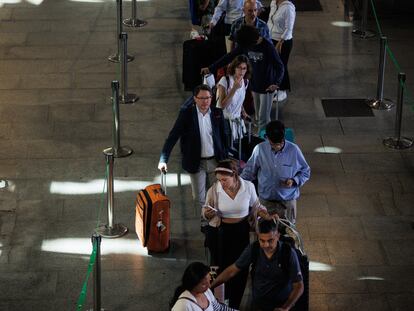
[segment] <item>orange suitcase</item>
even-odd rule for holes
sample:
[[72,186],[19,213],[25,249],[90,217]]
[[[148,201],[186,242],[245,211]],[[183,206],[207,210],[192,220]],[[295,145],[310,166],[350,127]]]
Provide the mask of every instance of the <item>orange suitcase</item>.
[[[139,239],[143,247],[147,247],[148,251],[153,252],[164,252],[169,249],[170,233],[170,200],[166,195],[161,184],[148,185],[145,189],[140,190],[136,198],[136,213],[135,228]],[[161,176],[162,184],[166,186],[165,174]]]

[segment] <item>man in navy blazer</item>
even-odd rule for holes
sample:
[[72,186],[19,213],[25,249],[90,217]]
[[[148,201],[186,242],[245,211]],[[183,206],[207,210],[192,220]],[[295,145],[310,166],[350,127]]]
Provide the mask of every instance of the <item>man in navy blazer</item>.
[[184,103],[180,110],[178,117],[165,142],[162,150],[158,167],[162,171],[167,171],[167,164],[170,154],[179,138],[182,157],[182,168],[190,174],[193,197],[196,200],[203,206],[205,201],[206,190],[212,183],[215,179],[214,172],[218,161],[225,160],[228,156],[228,147],[226,143],[228,133],[225,123],[222,110],[211,106],[212,90],[206,85],[199,85],[194,89],[193,96]]

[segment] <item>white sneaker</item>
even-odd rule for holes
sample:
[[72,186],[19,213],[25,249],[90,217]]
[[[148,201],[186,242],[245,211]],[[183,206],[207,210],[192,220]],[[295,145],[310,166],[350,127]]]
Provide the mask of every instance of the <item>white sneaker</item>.
[[285,100],[287,97],[287,92],[284,90],[278,90],[280,91],[275,92],[273,101],[280,101],[278,102]]

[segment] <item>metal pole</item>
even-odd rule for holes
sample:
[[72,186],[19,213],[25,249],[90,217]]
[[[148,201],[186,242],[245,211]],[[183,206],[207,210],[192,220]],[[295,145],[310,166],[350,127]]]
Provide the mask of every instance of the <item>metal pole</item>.
[[108,226],[109,228],[113,228],[113,217],[114,197],[114,182],[113,173],[114,163],[114,159],[113,155],[106,155],[106,162],[109,167],[108,173],[107,186],[107,201],[108,221]]
[[114,158],[112,154],[105,154],[106,158],[106,163],[108,167],[107,190],[107,198],[108,220],[108,225],[102,225],[96,229],[96,233],[97,233],[104,237],[109,238],[114,238],[122,236],[127,233],[128,229],[127,227],[121,224],[114,224],[113,217],[114,219],[114,180],[113,176]]
[[386,54],[387,36],[381,36],[380,41],[380,45],[379,68],[378,72],[377,93],[377,97],[373,99],[368,100],[367,103],[371,108],[381,110],[388,110],[394,107],[394,102],[389,99],[384,99],[383,94],[384,84],[385,70],[386,58]]
[[101,311],[101,270],[100,263],[101,265],[100,254],[100,248],[101,240],[102,240],[101,236],[95,233],[92,236],[92,242],[93,246],[96,242],[96,249],[97,247],[94,269],[94,301],[93,305],[94,311]]
[[113,147],[107,148],[102,152],[106,155],[112,155],[116,158],[130,156],[133,152],[133,150],[127,146],[122,147],[120,144],[121,139],[120,138],[120,128],[119,105],[119,82],[115,80],[111,82],[112,90],[112,99],[113,121],[113,129],[112,133],[113,139]]
[[132,11],[131,16],[133,16],[129,19],[126,19],[123,21],[124,25],[128,26],[129,27],[136,27],[138,28],[147,25],[147,22],[143,20],[137,19],[137,7],[136,0],[133,0],[132,3]]
[[374,37],[376,35],[375,32],[371,31],[366,29],[367,25],[368,5],[368,0],[363,0],[362,15],[361,25],[360,29],[355,29],[351,32],[355,35],[358,36],[363,39]]
[[[123,31],[122,20],[122,0],[116,0],[117,10],[117,16],[116,20],[117,28],[116,38],[117,44],[117,52],[113,54],[108,57],[108,60],[112,62],[118,63],[120,62],[121,48],[121,40],[120,36]],[[128,62],[132,61],[134,60],[134,56],[128,55],[127,56]]]
[[123,32],[122,32],[120,36],[122,43],[121,66],[122,64],[121,71],[121,102],[124,104],[128,104],[136,102],[139,98],[136,94],[129,94],[128,92],[127,81],[127,43],[128,37],[127,33]]
[[406,74],[400,72],[398,75],[398,89],[397,108],[396,113],[395,132],[395,136],[387,138],[383,140],[383,144],[387,147],[393,149],[407,149],[413,146],[413,138],[401,137],[402,114],[403,108],[404,86],[406,78]]

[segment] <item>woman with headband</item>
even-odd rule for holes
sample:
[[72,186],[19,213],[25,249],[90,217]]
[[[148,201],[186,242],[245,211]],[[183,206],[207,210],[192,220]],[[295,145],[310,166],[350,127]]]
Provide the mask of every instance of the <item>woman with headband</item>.
[[[228,266],[232,264],[249,244],[250,229],[249,216],[255,220],[258,216],[269,219],[271,218],[267,212],[266,208],[260,204],[254,185],[249,181],[244,180],[239,177],[237,165],[231,160],[220,161],[216,168],[215,173],[217,180],[207,192],[206,204],[202,209],[202,216],[210,222],[206,234],[206,245],[209,249],[211,257],[211,265],[215,265],[219,266],[219,271],[223,271]],[[247,279],[248,270],[242,272],[226,284],[225,291],[226,299],[229,299],[229,306],[238,310],[242,298]]]

